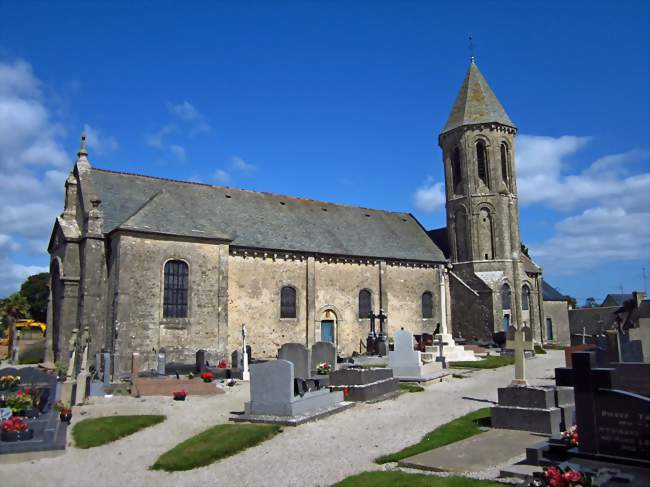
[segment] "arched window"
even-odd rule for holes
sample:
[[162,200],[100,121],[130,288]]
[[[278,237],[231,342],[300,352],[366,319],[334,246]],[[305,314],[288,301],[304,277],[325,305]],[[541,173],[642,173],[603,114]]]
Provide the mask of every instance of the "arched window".
[[178,260],[171,260],[165,263],[164,272],[164,287],[163,310],[163,318],[186,318],[188,315],[188,263]]
[[509,187],[509,151],[508,146],[503,142],[500,147],[501,155],[501,170],[503,182]]
[[293,287],[289,286],[284,286],[281,290],[281,311],[280,318],[296,318],[296,291]]
[[422,310],[422,318],[433,318],[433,297],[431,292],[425,291],[422,295],[422,304],[421,302]]
[[478,231],[479,235],[480,259],[490,260],[494,258],[494,250],[493,227],[492,219],[490,211],[486,208],[482,208],[479,212],[479,226]]
[[501,289],[502,308],[503,310],[507,310],[511,309],[511,297],[512,299],[510,286],[506,283],[504,283]]
[[467,223],[466,218],[466,214],[463,208],[459,208],[455,214],[454,222],[456,246],[456,253],[457,261],[462,262],[468,260],[467,238],[466,237],[467,231],[466,227]]
[[371,300],[371,293],[368,289],[364,289],[359,292],[358,303],[358,315],[360,319],[365,319],[370,318],[370,314],[372,309]]
[[522,293],[521,297],[522,303],[522,310],[529,310],[530,304],[530,288],[526,285],[525,284],[522,288]]
[[462,175],[459,149],[460,148],[456,147],[453,152],[452,163],[452,186],[454,193],[462,193]]
[[479,178],[485,185],[489,187],[489,166],[487,152],[485,142],[481,140],[479,140],[476,145],[477,163],[477,170]]

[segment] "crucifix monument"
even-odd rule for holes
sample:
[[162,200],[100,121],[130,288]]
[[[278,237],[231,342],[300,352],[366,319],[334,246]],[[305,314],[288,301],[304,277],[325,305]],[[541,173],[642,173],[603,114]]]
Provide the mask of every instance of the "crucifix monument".
[[515,366],[515,378],[510,385],[520,386],[524,386],[528,385],[526,378],[525,365],[525,350],[532,350],[533,346],[531,330],[524,321],[523,326],[516,327],[514,331],[514,340],[507,340],[506,344],[506,348],[514,350]]

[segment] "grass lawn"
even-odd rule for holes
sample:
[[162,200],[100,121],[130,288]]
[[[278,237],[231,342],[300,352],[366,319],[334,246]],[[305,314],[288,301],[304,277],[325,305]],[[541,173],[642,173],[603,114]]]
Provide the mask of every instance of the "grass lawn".
[[418,392],[424,391],[423,387],[416,383],[400,383],[400,391],[403,392],[413,393]]
[[473,436],[482,432],[479,428],[478,421],[490,417],[490,408],[483,408],[445,424],[440,426],[431,432],[425,435],[420,442],[395,453],[379,457],[375,461],[380,464],[391,462],[396,462],[402,459],[427,451]]
[[514,364],[514,356],[509,355],[503,356],[490,355],[478,361],[472,361],[450,362],[449,367],[454,368],[470,368],[491,369]]
[[162,415],[125,415],[121,416],[113,416],[85,419],[74,425],[72,432],[75,444],[79,448],[90,448],[102,445],[132,434],[140,430],[164,421],[166,417]]
[[547,353],[546,350],[539,345],[535,345],[534,348],[536,354],[545,354]]
[[503,484],[493,482],[470,479],[462,477],[439,477],[430,475],[416,474],[411,474],[394,471],[390,472],[379,471],[365,472],[347,478],[332,487],[444,487],[503,487]]
[[280,432],[282,428],[277,425],[255,424],[220,424],[186,440],[160,456],[156,462],[151,468],[155,470],[178,471],[188,470],[210,464],[220,459],[228,457],[248,448],[256,445]]

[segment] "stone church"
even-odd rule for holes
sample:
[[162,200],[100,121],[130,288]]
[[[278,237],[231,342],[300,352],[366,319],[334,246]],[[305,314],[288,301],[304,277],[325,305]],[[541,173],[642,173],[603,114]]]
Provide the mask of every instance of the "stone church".
[[129,371],[131,353],[140,351],[143,367],[153,367],[158,350],[165,349],[169,361],[192,363],[197,349],[206,349],[213,360],[227,357],[241,345],[240,328],[246,324],[254,356],[273,357],[284,342],[299,342],[309,345],[322,340],[334,342],[341,354],[352,354],[368,334],[370,313],[385,310],[389,335],[403,327],[416,333],[433,332],[438,324],[458,338],[489,340],[512,323],[528,322],[539,341],[544,339],[542,327],[541,271],[520,249],[514,142],[516,129],[473,60],[439,140],[445,168],[448,227],[428,231],[410,214],[348,206],[287,196],[104,170],[90,165],[84,135],[75,165],[65,184],[64,210],[56,219],[49,244],[51,284],[48,336],[54,359],[66,362],[72,329],[90,327],[90,353],[104,350],[113,353],[115,373]]

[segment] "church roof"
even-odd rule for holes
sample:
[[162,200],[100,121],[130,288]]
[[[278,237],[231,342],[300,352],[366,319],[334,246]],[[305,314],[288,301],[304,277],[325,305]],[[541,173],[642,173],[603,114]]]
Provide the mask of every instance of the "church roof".
[[273,194],[116,172],[92,168],[92,177],[104,214],[104,234],[120,229],[192,237],[228,240],[234,246],[325,254],[436,262],[444,262],[445,258],[440,249],[433,243],[420,223],[409,213],[391,212],[336,204]]
[[556,289],[543,279],[542,280],[543,301],[567,301],[567,296],[563,295]]
[[452,109],[442,133],[448,132],[456,128],[467,125],[495,122],[512,127],[515,126],[474,62],[472,61],[460,90],[453,105]]

